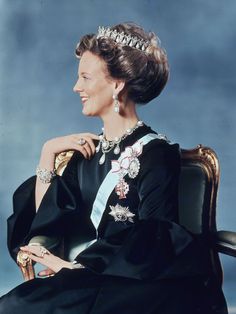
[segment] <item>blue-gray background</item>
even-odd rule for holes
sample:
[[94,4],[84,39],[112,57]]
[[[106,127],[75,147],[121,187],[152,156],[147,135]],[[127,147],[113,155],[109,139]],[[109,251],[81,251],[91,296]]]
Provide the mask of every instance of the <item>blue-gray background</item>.
[[[0,168],[1,249],[0,260],[0,295],[22,281],[21,274],[8,255],[6,247],[6,218],[12,213],[11,196],[16,187],[25,179],[34,173],[42,145],[46,139],[60,135],[83,131],[99,132],[101,127],[100,120],[82,117],[79,97],[71,92],[77,73],[77,61],[74,57],[74,47],[82,34],[96,31],[98,25],[110,25],[123,21],[134,21],[142,25],[147,30],[152,30],[158,33],[168,53],[171,67],[171,76],[168,86],[160,97],[145,107],[139,110],[141,118],[155,129],[177,142],[184,148],[191,148],[200,143],[211,146],[218,154],[221,164],[221,181],[218,202],[217,220],[219,229],[236,229],[235,188],[236,166],[235,162],[236,148],[235,104],[236,96],[236,67],[235,62],[236,40],[236,0],[223,1],[215,0],[138,0],[122,0],[118,1],[100,0],[27,0],[0,0],[0,151],[1,155]],[[221,255],[225,273],[224,290],[233,314],[236,303],[234,292],[236,288],[236,260]]]

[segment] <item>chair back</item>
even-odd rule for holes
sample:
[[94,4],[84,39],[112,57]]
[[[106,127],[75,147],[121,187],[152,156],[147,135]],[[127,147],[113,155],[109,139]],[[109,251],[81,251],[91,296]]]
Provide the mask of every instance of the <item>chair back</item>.
[[215,153],[211,148],[199,145],[195,148],[190,150],[182,149],[181,152],[181,162],[182,160],[179,190],[179,215],[180,223],[192,232],[197,234],[202,233],[206,233],[216,231],[216,202],[219,179],[219,164],[218,159]]
[[[209,242],[216,231],[216,203],[220,172],[218,159],[216,153],[210,148],[199,145],[195,148],[189,150],[181,149],[181,172],[179,186],[179,223],[185,227],[188,230],[195,234],[202,234]],[[214,246],[210,247],[210,252],[213,270],[218,280],[222,283],[222,269],[217,251]]]

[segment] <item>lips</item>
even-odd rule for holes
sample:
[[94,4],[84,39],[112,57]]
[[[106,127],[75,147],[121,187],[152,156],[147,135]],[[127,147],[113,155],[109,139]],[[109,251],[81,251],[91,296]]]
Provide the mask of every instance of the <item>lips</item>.
[[81,102],[84,104],[88,99],[88,97],[81,97]]

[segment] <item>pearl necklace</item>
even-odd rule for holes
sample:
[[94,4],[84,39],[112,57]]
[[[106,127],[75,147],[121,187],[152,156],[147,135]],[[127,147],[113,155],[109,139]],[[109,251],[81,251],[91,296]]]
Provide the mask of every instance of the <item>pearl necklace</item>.
[[103,134],[99,135],[99,142],[96,148],[96,152],[97,154],[100,150],[101,147],[102,155],[100,159],[99,158],[99,163],[100,165],[104,164],[106,157],[106,153],[110,152],[114,147],[114,154],[117,155],[120,153],[120,142],[126,138],[128,136],[132,134],[135,130],[141,126],[143,126],[143,122],[139,120],[133,128],[130,128],[126,130],[125,134],[120,137],[115,137],[115,139],[110,141],[105,138],[104,129],[103,127],[102,129],[102,133]]

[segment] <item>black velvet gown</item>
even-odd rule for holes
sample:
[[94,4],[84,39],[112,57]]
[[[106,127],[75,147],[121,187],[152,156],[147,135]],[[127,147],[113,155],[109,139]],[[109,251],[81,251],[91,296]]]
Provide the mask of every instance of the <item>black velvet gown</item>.
[[[221,289],[213,282],[208,254],[200,238],[192,235],[178,224],[178,184],[180,169],[180,161],[179,146],[158,138],[152,139],[147,143],[138,141],[148,135],[156,133],[144,124],[120,143],[121,152],[131,151],[129,158],[114,154],[113,150],[106,154],[105,162],[100,166],[98,162],[102,153],[96,153],[91,160],[85,160],[80,153],[75,152],[62,176],[58,176],[54,179],[44,197],[36,215],[34,201],[35,176],[23,183],[14,193],[14,213],[8,220],[8,244],[10,253],[15,260],[20,246],[27,243],[34,235],[62,236],[69,241],[70,237],[76,235],[83,242],[95,241],[76,256],[75,260],[84,265],[85,269],[62,269],[53,277],[43,279],[39,278],[21,284],[0,299],[0,313],[5,314],[65,314],[109,314],[113,313],[132,314],[196,314],[227,313]],[[123,177],[123,194],[117,185],[113,189],[111,180],[106,178],[112,171],[119,175],[126,166],[126,171]],[[139,151],[130,146],[139,143]],[[131,163],[135,159],[133,174]],[[113,162],[119,158],[120,162]]]

